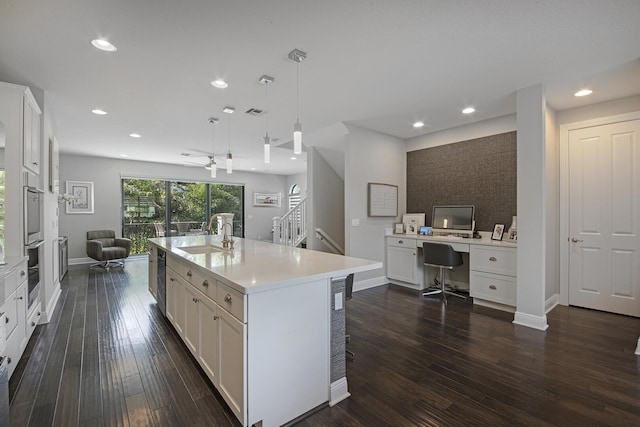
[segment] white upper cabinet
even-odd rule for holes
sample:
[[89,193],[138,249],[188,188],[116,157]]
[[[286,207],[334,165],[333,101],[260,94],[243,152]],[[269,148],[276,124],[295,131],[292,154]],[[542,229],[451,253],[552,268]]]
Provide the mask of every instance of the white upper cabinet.
[[23,166],[38,176],[40,172],[41,158],[40,118],[40,110],[31,97],[25,95],[23,102]]

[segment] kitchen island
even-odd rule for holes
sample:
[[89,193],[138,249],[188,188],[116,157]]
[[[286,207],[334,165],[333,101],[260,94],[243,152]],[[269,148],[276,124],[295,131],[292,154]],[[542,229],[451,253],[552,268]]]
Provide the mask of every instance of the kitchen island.
[[[250,240],[234,238],[234,248],[223,248],[222,236],[201,235],[150,239],[150,289],[161,306],[165,300],[167,317],[204,371],[223,397],[242,425],[277,426],[297,418],[319,406],[336,403],[349,396],[344,361],[344,285],[347,274],[381,268],[383,263]],[[156,278],[161,286],[155,289]]]

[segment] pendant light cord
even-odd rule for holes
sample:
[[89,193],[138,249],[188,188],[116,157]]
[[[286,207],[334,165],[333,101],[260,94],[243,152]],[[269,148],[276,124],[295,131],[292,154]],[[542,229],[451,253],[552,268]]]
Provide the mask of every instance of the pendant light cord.
[[230,146],[231,148],[230,132],[230,128],[231,114],[229,114],[228,123],[228,147],[229,153],[231,153]]
[[299,74],[299,62],[297,62],[296,65],[296,91],[297,97],[296,95],[297,121],[299,122]]
[[269,122],[268,115],[269,117],[268,97],[268,89],[269,83],[265,83],[265,110],[266,130],[266,135],[268,138],[268,132]]

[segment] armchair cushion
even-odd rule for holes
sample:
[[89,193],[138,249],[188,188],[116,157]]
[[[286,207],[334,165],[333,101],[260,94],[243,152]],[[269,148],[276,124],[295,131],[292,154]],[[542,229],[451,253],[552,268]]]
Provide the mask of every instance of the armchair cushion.
[[87,234],[86,251],[88,256],[98,261],[106,261],[118,259],[123,259],[129,256],[131,248],[131,240],[124,238],[116,238],[114,230],[98,230],[96,231],[88,231]]

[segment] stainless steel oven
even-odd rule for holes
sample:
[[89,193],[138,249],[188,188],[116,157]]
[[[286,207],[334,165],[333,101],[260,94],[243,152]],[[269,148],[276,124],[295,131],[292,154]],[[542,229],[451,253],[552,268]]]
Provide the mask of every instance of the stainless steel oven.
[[33,303],[37,300],[41,279],[41,275],[40,250],[44,242],[41,241],[28,247],[27,249],[28,259],[28,310],[32,307]]

